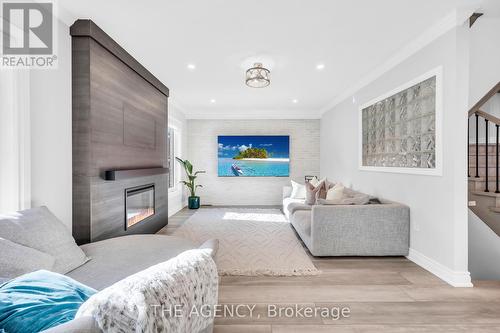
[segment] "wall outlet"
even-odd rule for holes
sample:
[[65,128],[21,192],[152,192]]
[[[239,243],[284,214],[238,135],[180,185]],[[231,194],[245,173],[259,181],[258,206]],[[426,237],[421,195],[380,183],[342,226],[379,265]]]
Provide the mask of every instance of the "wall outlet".
[[475,207],[476,205],[476,201],[469,201],[468,204],[469,207]]

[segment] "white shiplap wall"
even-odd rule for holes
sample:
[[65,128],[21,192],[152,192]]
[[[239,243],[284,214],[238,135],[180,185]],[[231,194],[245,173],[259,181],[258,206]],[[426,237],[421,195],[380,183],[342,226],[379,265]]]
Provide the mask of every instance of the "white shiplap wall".
[[[277,205],[281,204],[283,186],[290,184],[290,179],[303,182],[305,175],[319,175],[319,139],[320,125],[319,120],[295,120],[188,120],[188,158],[194,165],[196,170],[204,170],[208,173],[200,175],[198,182],[204,186],[198,193],[201,197],[202,204],[225,205]],[[218,135],[290,135],[290,177],[217,177],[217,139]]]

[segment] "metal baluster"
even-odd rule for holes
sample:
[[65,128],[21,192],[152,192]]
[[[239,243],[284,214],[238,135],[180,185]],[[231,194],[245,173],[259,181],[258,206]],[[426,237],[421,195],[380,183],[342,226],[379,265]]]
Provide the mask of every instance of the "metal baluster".
[[499,186],[499,129],[500,125],[496,124],[496,163],[495,167],[496,179],[496,188],[495,193],[500,193]]
[[489,167],[488,160],[489,136],[488,131],[489,123],[488,119],[485,119],[485,162],[486,166],[485,173],[485,191],[483,192],[489,192],[488,185],[488,171]]
[[475,166],[476,172],[475,177],[478,178],[479,178],[479,147],[478,140],[479,142],[478,125],[478,121],[479,115],[477,114],[475,114],[475,124],[476,144],[476,155]]

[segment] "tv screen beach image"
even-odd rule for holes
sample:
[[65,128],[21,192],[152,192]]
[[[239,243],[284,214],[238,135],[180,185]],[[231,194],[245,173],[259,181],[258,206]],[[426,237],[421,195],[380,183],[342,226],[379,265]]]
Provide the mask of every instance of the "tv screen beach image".
[[289,136],[218,136],[218,176],[225,177],[289,177]]

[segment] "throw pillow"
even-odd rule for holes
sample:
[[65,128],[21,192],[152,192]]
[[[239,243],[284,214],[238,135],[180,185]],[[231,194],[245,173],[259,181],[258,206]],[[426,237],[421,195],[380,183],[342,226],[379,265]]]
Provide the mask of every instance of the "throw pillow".
[[292,180],[291,182],[292,186],[292,192],[290,198],[295,199],[305,199],[306,197],[306,190],[305,185],[300,184]]
[[15,243],[34,249],[52,256],[56,259],[52,270],[59,273],[64,274],[80,266],[89,260],[81,249],[76,244],[70,232],[62,222],[57,219],[46,207],[39,207],[10,214],[0,215],[0,237],[7,239]]
[[330,201],[334,200],[338,200],[342,199],[344,195],[344,191],[345,187],[341,184],[343,183],[338,183],[328,190],[328,191],[325,198],[323,198]]
[[15,243],[3,238],[0,238],[0,269],[2,277],[7,278],[14,278],[24,274],[42,269],[51,270],[53,267],[56,259],[50,255],[28,247]]
[[74,319],[79,307],[92,295],[97,291],[66,276],[44,270],[40,270],[17,277],[0,286],[0,327],[7,332],[40,332]]
[[324,187],[324,182],[320,183],[319,185],[315,187],[311,182],[307,182],[305,186],[306,190],[306,198],[305,203],[309,205],[315,205],[317,200],[319,196],[320,190],[321,192],[323,185]]
[[321,187],[318,193],[317,198],[326,199],[327,194],[328,190],[334,186],[334,184],[330,182],[325,178],[323,178],[318,186],[322,186]]
[[315,187],[316,187],[321,184],[321,183],[326,181],[326,177],[321,179],[322,180],[318,180],[318,179],[315,175],[313,178],[309,180],[309,184],[310,183]]

